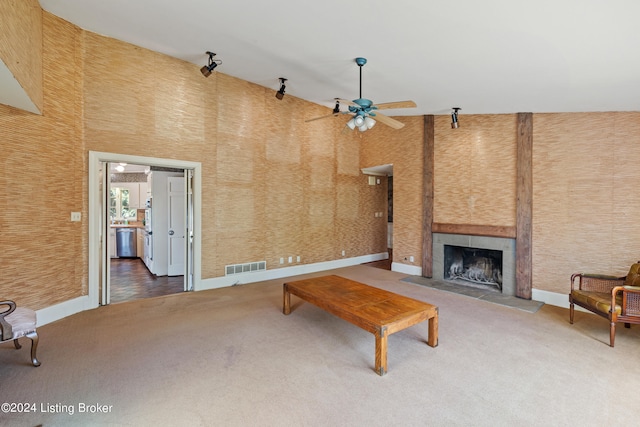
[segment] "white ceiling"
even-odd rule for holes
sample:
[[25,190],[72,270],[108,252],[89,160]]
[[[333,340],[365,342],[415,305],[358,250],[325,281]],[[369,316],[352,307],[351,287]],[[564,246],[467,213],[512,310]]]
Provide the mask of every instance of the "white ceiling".
[[39,0],[44,9],[84,29],[121,40],[197,64],[198,68],[207,62],[206,51],[214,51],[223,64],[215,70],[277,91],[280,77],[288,78],[286,94],[331,107],[335,97],[354,99],[359,97],[358,69],[354,57],[364,57],[369,60],[363,69],[363,97],[378,103],[413,99],[419,108],[387,111],[389,115],[449,114],[452,107],[462,107],[461,115],[536,112],[640,111],[640,26],[640,0],[468,0],[446,1],[394,0],[345,1],[335,0],[308,1],[294,0]]

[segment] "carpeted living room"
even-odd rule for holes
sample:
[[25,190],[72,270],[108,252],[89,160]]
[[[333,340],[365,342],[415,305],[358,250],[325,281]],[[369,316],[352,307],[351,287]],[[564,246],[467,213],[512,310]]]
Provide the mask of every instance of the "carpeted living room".
[[[635,383],[640,373],[636,357],[640,328],[620,328],[615,349],[609,348],[606,320],[580,311],[573,326],[568,323],[568,310],[546,304],[534,313],[403,281],[404,274],[363,265],[296,277],[121,303],[80,313],[39,328],[41,368],[30,367],[26,351],[2,347],[0,353],[1,400],[38,404],[36,413],[2,413],[3,425],[223,425],[227,426],[342,425],[358,426],[421,425],[563,425],[635,424],[636,416],[629,408],[638,400],[632,393],[620,393],[620,382]],[[440,344],[433,349],[426,344],[428,329],[426,322],[389,336],[389,373],[377,376],[373,368],[373,335],[293,296],[291,315],[282,314],[282,282],[325,274],[334,274],[437,305],[440,313]],[[106,409],[101,412],[79,412],[81,404]]]
[[[635,197],[640,164],[640,62],[628,48],[640,39],[636,21],[640,6],[619,0],[595,5],[576,0],[510,5],[498,0],[437,4],[400,1],[367,4],[330,1],[309,5],[289,0],[274,3],[189,0],[179,2],[71,0],[0,0],[0,225],[0,397],[2,425],[192,425],[196,426],[591,425],[636,423],[634,391],[640,384],[640,324],[626,325],[638,287],[640,199]],[[120,259],[119,266],[136,265],[135,273],[115,281],[112,228],[147,227],[147,211],[160,212],[170,178],[184,179],[183,225],[171,229],[167,221],[153,221],[155,239],[175,237],[179,272],[154,273],[147,262],[172,257],[171,248]],[[141,186],[151,174],[162,193],[138,195],[132,224],[122,214],[123,192],[111,218],[110,184]],[[127,282],[144,273],[146,297],[170,281],[173,294],[123,302],[115,296],[133,294]],[[573,294],[582,278],[618,287]],[[133,164],[146,171],[114,177],[109,168]],[[37,327],[37,357],[29,350]],[[23,317],[7,314],[12,300]],[[21,335],[19,350],[12,343],[14,331]],[[341,278],[327,288],[327,274]],[[582,309],[592,303],[601,316]],[[578,305],[571,320],[570,301]]]

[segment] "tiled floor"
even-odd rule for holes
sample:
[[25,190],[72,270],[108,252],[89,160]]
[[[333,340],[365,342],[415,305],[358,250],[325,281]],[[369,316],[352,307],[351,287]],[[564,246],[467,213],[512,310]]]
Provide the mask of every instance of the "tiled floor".
[[111,258],[110,279],[110,285],[111,303],[117,303],[137,299],[153,297],[183,292],[183,276],[156,276],[150,273],[140,258]]

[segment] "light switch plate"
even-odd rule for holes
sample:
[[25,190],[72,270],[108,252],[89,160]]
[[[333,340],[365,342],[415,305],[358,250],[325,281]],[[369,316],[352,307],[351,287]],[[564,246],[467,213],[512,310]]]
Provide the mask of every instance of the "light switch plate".
[[81,221],[81,212],[71,212],[71,221],[73,222],[77,222]]

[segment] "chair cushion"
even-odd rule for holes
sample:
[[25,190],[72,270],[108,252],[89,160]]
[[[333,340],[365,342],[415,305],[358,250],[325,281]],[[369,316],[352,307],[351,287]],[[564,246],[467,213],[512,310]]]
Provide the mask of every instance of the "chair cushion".
[[17,307],[12,313],[5,317],[5,320],[12,326],[13,336],[11,339],[16,339],[22,337],[31,332],[36,331],[36,326],[37,320],[35,311],[27,308]]
[[629,272],[625,279],[624,284],[626,286],[633,286],[635,287],[640,286],[640,263],[636,263],[631,266],[631,267]]
[[[571,293],[572,298],[575,303],[584,307],[589,308],[601,313],[609,313],[611,309],[611,293],[594,292],[578,290],[573,290]],[[616,300],[615,313],[620,314],[621,312],[621,297],[617,297]]]

